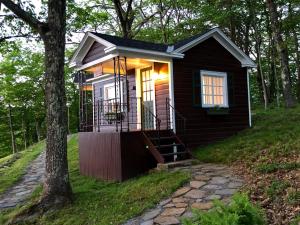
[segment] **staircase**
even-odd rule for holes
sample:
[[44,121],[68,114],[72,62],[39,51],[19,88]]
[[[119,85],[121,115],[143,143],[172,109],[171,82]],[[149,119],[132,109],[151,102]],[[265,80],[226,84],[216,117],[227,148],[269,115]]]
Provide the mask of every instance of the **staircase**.
[[143,131],[143,135],[146,146],[155,158],[156,159],[158,163],[165,163],[179,161],[189,159],[191,156],[190,151],[180,139],[173,131],[169,130],[162,130],[164,131]]
[[[149,124],[149,120],[151,124],[155,124],[155,129],[149,129],[149,127],[142,124],[142,133],[144,142],[149,150],[152,154],[158,163],[166,163],[180,161],[192,158],[191,157],[191,153],[183,141],[179,138],[178,134],[183,137],[185,137],[185,133],[186,121],[185,117],[181,114],[171,105],[168,97],[166,100],[166,121],[165,126],[162,130],[161,119],[150,110],[147,106],[142,103],[142,120],[145,124]],[[176,125],[177,134],[175,134],[172,128]],[[175,118],[171,118],[171,115],[175,116]]]

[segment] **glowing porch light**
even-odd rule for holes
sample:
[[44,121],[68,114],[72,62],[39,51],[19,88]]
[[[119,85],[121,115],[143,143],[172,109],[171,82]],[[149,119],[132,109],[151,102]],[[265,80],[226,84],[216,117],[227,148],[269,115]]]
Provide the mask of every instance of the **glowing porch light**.
[[153,79],[156,80],[162,80],[167,79],[168,75],[164,73],[159,74],[161,73],[153,73]]

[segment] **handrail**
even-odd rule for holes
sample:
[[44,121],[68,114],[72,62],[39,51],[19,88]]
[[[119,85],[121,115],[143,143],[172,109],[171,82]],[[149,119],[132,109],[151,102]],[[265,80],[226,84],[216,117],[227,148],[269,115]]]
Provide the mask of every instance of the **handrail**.
[[[168,129],[169,129],[173,128],[173,132],[176,124],[176,120],[178,123],[181,119],[182,123],[182,131],[183,141],[186,146],[186,123],[187,119],[177,110],[170,104],[170,99],[168,98],[166,98],[166,109],[167,121],[167,125]],[[176,126],[176,133],[180,133],[179,128],[181,127]],[[171,123],[173,123],[173,126],[171,126]],[[171,118],[171,114],[172,116],[172,121]],[[175,119],[179,117],[179,119]],[[175,113],[175,118],[174,116]]]
[[[145,102],[141,101],[141,108],[142,116],[141,120],[146,119],[148,119],[145,116],[145,110],[147,110],[147,111],[152,118],[156,125],[154,133],[156,131],[157,131],[157,135],[158,136],[154,137],[158,139],[158,151],[160,148],[161,143],[160,129],[161,124],[161,120],[158,116],[154,114],[152,110],[148,108],[145,104]],[[153,133],[151,134],[148,133],[147,136],[149,136],[153,137]],[[144,130],[144,124],[142,123],[141,129]],[[152,121],[151,119],[150,122]]]

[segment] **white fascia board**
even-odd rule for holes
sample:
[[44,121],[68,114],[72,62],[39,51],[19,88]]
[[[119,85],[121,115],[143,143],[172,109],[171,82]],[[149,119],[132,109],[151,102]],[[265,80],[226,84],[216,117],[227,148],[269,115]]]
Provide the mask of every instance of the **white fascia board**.
[[211,37],[215,38],[215,39],[236,58],[241,62],[242,67],[247,67],[256,68],[256,64],[252,61],[250,57],[248,56],[231,41],[219,28],[215,28],[192,41],[175,50],[173,53],[182,53],[190,49],[195,46]]
[[86,42],[86,41],[88,37],[88,33],[86,33],[83,38],[75,52],[70,61],[69,66],[69,67],[73,67],[76,66],[76,60],[75,60],[77,57],[79,53],[83,47]]
[[112,53],[114,54],[110,54],[100,58],[101,59],[98,59],[83,65],[77,68],[77,70],[80,70],[78,71],[86,69],[95,65],[109,60],[114,58],[115,57],[119,55],[116,53]]
[[111,74],[103,74],[105,75],[101,75],[90,79],[85,80],[88,82],[92,82],[94,84],[98,82],[95,82],[99,80],[103,81],[101,80],[106,80],[106,78],[113,77],[113,75]]
[[116,48],[112,48],[112,50],[116,50],[129,52],[136,53],[141,53],[146,55],[150,55],[166,57],[173,58],[183,58],[184,56],[184,54],[172,52],[172,53],[163,52],[148,50],[141,49],[135,48],[124,47],[120,46],[116,46]]

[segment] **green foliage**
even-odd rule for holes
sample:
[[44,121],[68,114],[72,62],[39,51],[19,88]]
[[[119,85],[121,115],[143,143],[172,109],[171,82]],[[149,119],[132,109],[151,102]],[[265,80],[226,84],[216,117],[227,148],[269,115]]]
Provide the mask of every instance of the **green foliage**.
[[274,200],[287,188],[290,186],[290,183],[286,181],[278,180],[274,180],[268,188],[267,186],[266,192],[269,197]]
[[[68,156],[70,177],[75,199],[73,204],[58,211],[49,212],[37,220],[35,224],[54,225],[58,225],[62,224],[69,225],[94,224],[100,225],[117,224],[121,224],[127,220],[141,213],[146,209],[152,207],[163,198],[168,196],[189,179],[189,175],[183,172],[156,172],[145,175],[119,183],[102,181],[80,175],[79,171],[78,154],[78,140],[77,135],[73,135],[68,144]],[[9,210],[0,216],[0,221],[6,221],[14,215],[21,208],[14,210]],[[35,193],[35,196],[32,200],[36,199],[38,193]]]
[[300,191],[298,190],[294,190],[290,192],[287,197],[288,203],[292,205],[296,205],[299,204],[300,200]]
[[[45,142],[43,141],[41,142],[36,144],[31,147],[25,151],[18,153],[19,155],[16,160],[15,160],[11,163],[6,163],[14,157],[13,155],[8,156],[4,158],[0,158],[0,194],[2,193],[8,188],[16,182],[23,174],[28,165],[41,153],[41,151],[45,149]],[[8,166],[6,166],[2,167],[1,165],[5,165],[4,164]]]
[[[44,98],[44,56],[40,51],[22,47],[21,43],[17,42],[13,44],[1,46],[0,51],[0,57],[4,58],[0,62],[0,157],[3,157],[11,153],[11,138],[10,129],[8,121],[9,117],[8,110],[9,105],[11,105],[13,129],[16,139],[17,150],[19,151],[32,144],[45,137],[46,133],[45,121],[46,113]],[[70,118],[70,131],[73,133],[77,132],[78,124],[78,95],[77,88],[73,81],[73,70],[66,66],[65,73],[66,92]],[[67,51],[66,55],[69,56],[71,52]]]
[[215,162],[230,163],[236,160],[242,160],[245,162],[252,162],[258,158],[263,156],[262,151],[264,152],[264,157],[269,160],[275,160],[280,156],[287,156],[294,153],[299,154],[300,152],[300,127],[295,125],[300,123],[300,105],[292,109],[282,109],[284,108],[268,110],[257,110],[254,114],[253,119],[254,119],[252,128],[241,132],[234,136],[218,143],[212,144],[206,147],[202,147],[195,150],[196,157],[202,161],[207,162]]
[[300,168],[300,163],[295,162],[293,163],[264,163],[257,166],[257,171],[261,173],[270,173],[275,172],[279,170],[293,170],[299,168]]
[[262,213],[261,209],[253,205],[249,200],[246,194],[236,194],[233,198],[231,203],[228,205],[226,205],[220,201],[216,200],[214,203],[214,208],[207,212],[199,211],[195,211],[194,214],[195,214],[193,218],[184,220],[184,225],[196,225],[200,224],[211,225],[262,225],[266,224],[265,220]]

